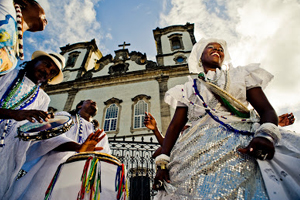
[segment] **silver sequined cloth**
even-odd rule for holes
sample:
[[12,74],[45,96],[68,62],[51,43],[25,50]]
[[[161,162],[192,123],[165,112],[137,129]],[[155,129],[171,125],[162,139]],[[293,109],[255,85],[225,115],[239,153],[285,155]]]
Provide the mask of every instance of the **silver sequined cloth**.
[[[263,199],[268,199],[268,197],[259,168],[255,159],[245,155],[240,154],[237,149],[248,145],[253,136],[245,136],[228,131],[223,127],[217,124],[207,125],[200,126],[194,131],[189,131],[179,138],[174,147],[171,153],[171,161],[168,165],[171,184],[165,184],[165,188],[168,194],[172,194],[177,199]],[[250,130],[252,123],[240,123],[230,124],[241,130]]]

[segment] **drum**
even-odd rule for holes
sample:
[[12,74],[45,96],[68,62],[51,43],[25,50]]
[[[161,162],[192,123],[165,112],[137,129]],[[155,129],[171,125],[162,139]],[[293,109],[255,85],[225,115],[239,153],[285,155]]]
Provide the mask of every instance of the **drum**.
[[108,154],[96,152],[87,152],[83,153],[79,153],[71,157],[64,163],[59,166],[46,192],[45,199],[54,199],[52,200],[61,199],[71,200],[78,199],[102,199],[106,200],[115,199],[126,199],[127,193],[127,185],[124,165],[116,158]]
[[70,130],[71,126],[74,124],[72,118],[69,116],[54,116],[54,118],[51,118],[46,122],[41,123],[37,122],[31,123],[33,122],[28,122],[18,128],[18,137],[23,140],[26,141],[42,140],[54,137],[66,132],[66,131]]

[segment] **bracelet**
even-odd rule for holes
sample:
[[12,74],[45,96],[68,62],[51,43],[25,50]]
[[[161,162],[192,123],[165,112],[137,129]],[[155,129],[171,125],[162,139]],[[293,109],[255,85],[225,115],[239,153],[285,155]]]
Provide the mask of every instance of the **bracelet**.
[[274,144],[275,144],[274,140],[271,136],[264,132],[263,132],[256,134],[255,137],[262,137],[267,139]]
[[264,123],[257,129],[254,135],[254,137],[264,137],[274,143],[272,144],[277,144],[281,138],[281,134],[278,127],[272,123]]
[[167,169],[167,165],[170,161],[170,157],[164,154],[162,154],[160,155],[155,158],[155,162],[156,166],[161,168],[162,169]]
[[156,166],[156,172],[157,170],[157,169],[161,169],[162,170],[167,169],[167,165],[165,164],[161,164],[160,166]]

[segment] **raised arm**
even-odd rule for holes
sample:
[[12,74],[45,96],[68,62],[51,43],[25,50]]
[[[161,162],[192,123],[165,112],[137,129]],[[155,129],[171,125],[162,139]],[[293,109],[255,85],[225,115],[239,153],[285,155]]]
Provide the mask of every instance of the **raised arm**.
[[157,123],[154,117],[149,113],[146,113],[145,111],[145,116],[144,123],[147,128],[151,130],[152,130],[158,141],[161,146],[163,145],[163,142],[164,138],[159,130],[157,126]]

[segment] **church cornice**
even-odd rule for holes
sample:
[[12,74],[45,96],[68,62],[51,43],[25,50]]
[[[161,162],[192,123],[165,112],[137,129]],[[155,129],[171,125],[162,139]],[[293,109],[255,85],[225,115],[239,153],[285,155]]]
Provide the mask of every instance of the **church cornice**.
[[181,53],[186,54],[187,53],[191,53],[191,51],[174,51],[173,53],[165,54],[156,55],[156,57],[161,57],[172,56],[176,54]]
[[95,39],[91,39],[93,40],[87,42],[83,42],[75,43],[70,45],[70,44],[65,45],[67,46],[61,47],[60,46],[61,52],[62,56],[63,55],[68,52],[75,50],[82,49],[86,49],[90,48],[91,50],[97,54],[101,55],[102,56],[101,52],[98,49]]
[[163,28],[161,28],[157,27],[157,28],[153,30],[154,37],[157,36],[163,35],[167,34],[171,32],[182,31],[182,32],[185,31],[193,31],[194,29],[194,24],[188,23],[184,24],[186,25],[176,25],[170,26]]
[[152,69],[136,71],[127,73],[122,75],[110,75],[92,78],[88,80],[83,80],[81,79],[73,81],[66,82],[56,85],[49,85],[45,90],[49,95],[62,93],[67,92],[73,90],[84,90],[88,89],[105,87],[118,85],[121,84],[127,84],[140,82],[145,81],[157,80],[158,77],[167,76],[171,78],[185,76],[189,74],[188,68],[186,64],[185,65],[181,65],[167,66],[163,68]]

